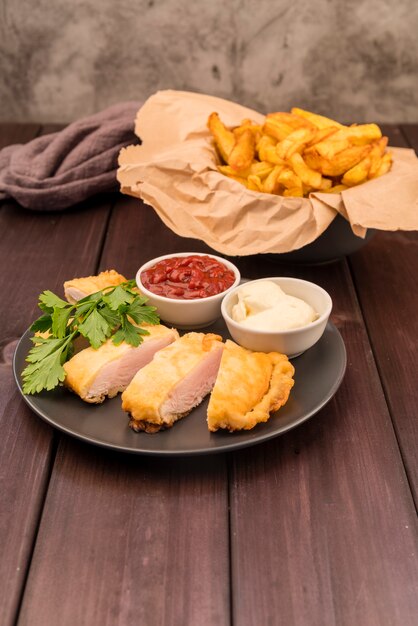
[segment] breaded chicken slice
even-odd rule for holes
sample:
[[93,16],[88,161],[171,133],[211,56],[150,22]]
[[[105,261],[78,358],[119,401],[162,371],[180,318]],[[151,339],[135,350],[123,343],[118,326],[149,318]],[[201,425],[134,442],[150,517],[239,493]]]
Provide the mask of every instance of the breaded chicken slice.
[[285,355],[275,352],[268,353],[254,352],[246,349],[227,339],[217,378],[209,402],[207,416],[208,427],[210,431],[225,429],[231,431],[251,429],[259,423],[268,421],[271,413],[277,410],[287,402],[293,383],[294,368]]
[[133,430],[151,433],[170,427],[178,420],[186,415],[195,407],[199,405],[212,388],[216,378],[224,345],[220,336],[209,333],[189,332],[169,346],[156,354],[152,362],[138,372],[122,395],[122,409],[130,414],[130,425]]
[[79,300],[85,297],[103,289],[106,287],[116,286],[128,280],[125,277],[112,269],[102,272],[96,276],[91,276],[79,278],[75,278],[64,282],[64,294],[68,302],[74,304]]
[[106,397],[113,397],[119,392],[124,391],[136,373],[150,362],[156,353],[167,346],[178,338],[178,331],[161,325],[153,325],[141,324],[141,328],[147,329],[149,335],[143,335],[143,342],[136,347],[124,342],[117,346],[109,339],[97,349],[90,347],[84,349],[79,352],[63,365],[66,376],[63,384],[80,396],[85,401],[91,403],[101,403]]

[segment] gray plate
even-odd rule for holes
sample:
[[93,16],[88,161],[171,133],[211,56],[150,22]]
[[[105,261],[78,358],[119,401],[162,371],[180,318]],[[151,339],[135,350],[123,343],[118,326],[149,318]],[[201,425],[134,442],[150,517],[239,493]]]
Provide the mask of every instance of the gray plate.
[[[206,422],[207,399],[187,416],[175,424],[172,428],[155,434],[135,433],[128,426],[128,418],[121,408],[120,395],[97,406],[86,403],[62,387],[52,391],[29,396],[23,394],[21,373],[25,366],[25,358],[31,346],[29,330],[24,334],[16,348],[13,365],[16,382],[24,399],[34,412],[51,425],[66,433],[84,441],[111,449],[138,454],[170,456],[195,455],[222,452],[242,448],[271,439],[299,425],[315,414],[333,397],[343,378],[346,366],[346,350],[340,334],[332,323],[328,323],[323,336],[316,345],[292,361],[295,368],[295,383],[287,404],[272,416],[267,423],[257,425],[253,430],[233,433],[225,432],[209,433]],[[225,339],[230,337],[222,319],[204,331],[220,333]]]

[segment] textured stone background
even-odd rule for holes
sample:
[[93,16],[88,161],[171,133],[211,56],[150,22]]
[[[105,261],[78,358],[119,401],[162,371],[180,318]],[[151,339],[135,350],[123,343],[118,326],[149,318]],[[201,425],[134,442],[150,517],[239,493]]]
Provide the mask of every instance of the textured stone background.
[[4,121],[44,121],[67,122],[102,109],[110,104],[128,99],[143,100],[157,90],[168,88],[195,91],[221,96],[265,112],[300,106],[335,117],[342,121],[418,122],[418,4],[415,0],[56,0],[0,0],[0,119]]

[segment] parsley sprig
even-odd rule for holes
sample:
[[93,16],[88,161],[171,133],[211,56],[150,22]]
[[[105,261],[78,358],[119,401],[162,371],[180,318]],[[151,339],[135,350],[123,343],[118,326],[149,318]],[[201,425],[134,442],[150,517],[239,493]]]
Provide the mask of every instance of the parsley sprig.
[[98,349],[110,336],[115,345],[120,345],[123,341],[137,347],[149,332],[138,325],[144,323],[157,325],[160,321],[155,307],[145,305],[147,298],[139,294],[135,289],[135,281],[131,280],[116,286],[107,288],[85,297],[73,305],[47,290],[40,295],[38,305],[44,314],[32,324],[30,331],[46,334],[31,337],[33,345],[26,358],[28,364],[22,372],[24,394],[33,394],[44,390],[52,390],[64,380],[65,372],[63,365],[72,355],[74,350],[73,345],[75,339],[81,335],[87,339],[92,347]]

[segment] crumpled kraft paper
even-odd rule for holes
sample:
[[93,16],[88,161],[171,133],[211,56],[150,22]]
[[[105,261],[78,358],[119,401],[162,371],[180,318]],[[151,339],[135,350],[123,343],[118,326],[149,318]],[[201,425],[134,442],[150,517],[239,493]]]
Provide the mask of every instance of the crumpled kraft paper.
[[135,122],[135,134],[142,139],[142,144],[121,149],[117,176],[122,192],[139,198],[154,208],[164,223],[178,235],[202,240],[215,250],[229,256],[250,255],[260,253],[283,253],[298,249],[310,243],[320,236],[339,213],[346,218],[357,236],[364,237],[368,228],[387,230],[418,230],[418,161],[413,150],[391,147],[394,159],[391,171],[382,177],[344,191],[340,194],[311,193],[309,198],[288,198],[252,191],[217,171],[217,158],[207,126],[207,118],[215,110],[227,126],[237,125],[246,117],[258,123],[263,121],[264,115],[235,103],[211,96],[188,92],[164,90],[150,97],[138,112]]

